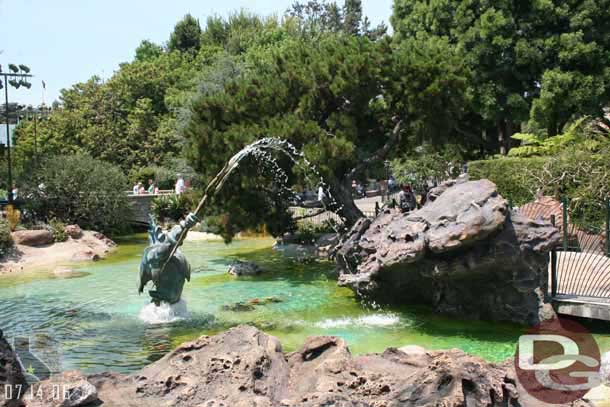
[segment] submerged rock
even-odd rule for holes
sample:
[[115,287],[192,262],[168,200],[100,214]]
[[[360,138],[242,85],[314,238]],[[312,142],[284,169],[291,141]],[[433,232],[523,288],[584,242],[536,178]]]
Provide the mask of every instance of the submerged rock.
[[236,276],[252,276],[261,274],[263,271],[258,265],[252,262],[236,261],[231,264],[229,268],[228,273]]
[[547,294],[549,251],[560,239],[558,231],[549,223],[527,219],[516,212],[510,212],[506,201],[498,193],[494,184],[486,180],[468,182],[462,180],[441,186],[432,191],[429,203],[419,210],[409,213],[387,210],[373,220],[364,219],[358,222],[342,241],[335,255],[340,271],[339,284],[350,287],[360,295],[366,295],[386,302],[431,304],[437,311],[467,318],[512,321],[520,323],[533,324],[554,316]]
[[230,305],[225,305],[221,308],[226,311],[239,312],[249,312],[254,310],[255,308],[254,304],[242,302],[238,302]]
[[285,355],[278,340],[252,327],[241,326],[212,337],[204,336],[195,341],[183,345],[135,375],[128,377],[116,375],[96,375],[88,379],[98,387],[98,397],[104,405],[123,406],[257,406],[315,407],[322,406],[394,407],[405,406],[447,406],[492,407],[521,405],[513,374],[509,367],[495,365],[457,350],[406,354],[395,349],[388,349],[384,353],[353,357],[343,339],[333,337],[310,337],[298,351]]

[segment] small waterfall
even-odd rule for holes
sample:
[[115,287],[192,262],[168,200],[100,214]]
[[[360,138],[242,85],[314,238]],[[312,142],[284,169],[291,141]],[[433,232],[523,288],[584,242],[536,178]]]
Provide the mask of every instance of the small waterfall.
[[188,319],[190,315],[187,309],[187,303],[183,300],[181,300],[175,304],[162,303],[158,307],[154,303],[150,303],[143,307],[139,315],[139,319],[150,324],[165,324]]

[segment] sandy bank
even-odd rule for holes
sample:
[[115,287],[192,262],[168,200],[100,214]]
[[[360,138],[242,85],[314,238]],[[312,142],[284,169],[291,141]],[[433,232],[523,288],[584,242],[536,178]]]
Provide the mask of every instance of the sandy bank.
[[57,243],[41,247],[32,247],[21,245],[16,245],[11,254],[0,260],[0,274],[45,269],[52,270],[59,266],[65,266],[71,264],[79,263],[95,257],[102,258],[108,255],[111,251],[115,249],[116,245],[108,239],[100,238],[101,235],[92,231],[83,231],[82,236],[78,239],[69,239],[65,242]]

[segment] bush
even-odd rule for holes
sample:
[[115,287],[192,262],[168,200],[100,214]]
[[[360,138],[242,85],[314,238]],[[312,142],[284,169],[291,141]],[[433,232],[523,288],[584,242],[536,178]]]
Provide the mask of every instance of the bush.
[[471,180],[488,179],[496,184],[498,188],[498,192],[506,199],[510,200],[513,205],[520,206],[535,199],[537,191],[543,187],[543,182],[539,176],[548,160],[548,158],[537,157],[525,158],[513,158],[507,157],[488,160],[470,162],[468,166],[469,176]]
[[39,170],[26,180],[23,190],[24,208],[34,220],[49,223],[52,218],[68,224],[78,224],[85,229],[91,229],[111,235],[124,232],[128,228],[131,209],[124,191],[129,188],[127,179],[118,167],[106,162],[95,159],[85,155],[53,156],[41,163]]
[[190,191],[179,195],[166,195],[155,198],[151,204],[151,213],[157,220],[162,221],[170,220],[176,222],[184,218],[187,214],[195,209],[199,202],[201,197],[201,193]]
[[0,258],[6,255],[12,247],[13,247],[14,243],[11,236],[11,232],[9,224],[6,220],[0,218]]
[[497,184],[499,192],[503,197],[512,201],[513,205],[519,206],[534,200],[538,191],[546,195],[553,196],[558,199],[564,197],[569,200],[570,218],[572,223],[587,231],[595,232],[601,230],[606,218],[606,201],[610,195],[610,179],[607,174],[610,174],[610,145],[593,152],[583,149],[571,149],[549,157],[505,158],[473,162],[469,164],[470,179],[486,178]]
[[66,225],[62,222],[56,219],[49,220],[49,230],[53,233],[54,242],[63,242],[67,240],[68,236],[65,230]]

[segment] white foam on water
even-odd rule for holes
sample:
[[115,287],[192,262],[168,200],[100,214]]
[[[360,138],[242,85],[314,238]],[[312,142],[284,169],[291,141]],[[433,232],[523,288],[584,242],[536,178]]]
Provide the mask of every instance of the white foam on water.
[[187,303],[183,300],[181,300],[175,304],[161,303],[159,307],[152,303],[148,304],[142,308],[139,314],[139,319],[150,324],[161,324],[170,323],[182,320],[188,319],[190,315],[187,309]]
[[400,324],[400,320],[399,315],[389,313],[387,314],[375,314],[358,317],[350,317],[334,319],[326,319],[319,322],[315,323],[316,327],[324,329],[337,328],[341,328],[353,326],[368,327],[387,327]]

